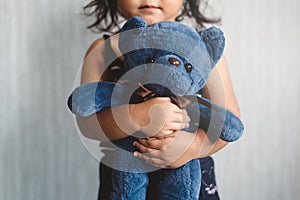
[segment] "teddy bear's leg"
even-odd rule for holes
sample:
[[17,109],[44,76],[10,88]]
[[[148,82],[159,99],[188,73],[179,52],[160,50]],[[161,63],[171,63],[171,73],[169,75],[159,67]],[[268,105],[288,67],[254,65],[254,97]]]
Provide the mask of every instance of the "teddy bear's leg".
[[112,171],[112,189],[109,196],[109,200],[144,200],[146,199],[146,191],[148,183],[148,178],[147,173],[137,173],[125,172],[114,169]]
[[[201,168],[199,159],[191,161],[184,165],[176,169],[161,169],[159,173],[160,173],[160,179],[158,182],[158,194],[157,199],[166,200],[198,200],[200,191],[201,181]],[[147,194],[151,196],[153,194],[149,193]]]
[[132,145],[135,140],[135,137],[129,136],[129,137],[119,140],[113,142],[116,146],[115,148],[116,150],[114,158],[112,174],[112,189],[109,199],[114,200],[118,199],[123,200],[127,199],[134,200],[146,200],[146,191],[148,184],[148,176],[145,170],[145,166],[143,162],[139,159],[133,156],[133,151],[135,151],[135,147]]

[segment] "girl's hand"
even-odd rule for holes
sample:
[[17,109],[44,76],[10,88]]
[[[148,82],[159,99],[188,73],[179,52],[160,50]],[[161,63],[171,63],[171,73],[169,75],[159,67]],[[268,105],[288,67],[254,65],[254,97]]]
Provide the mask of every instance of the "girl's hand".
[[157,97],[159,98],[154,98],[138,104],[132,104],[130,110],[130,114],[131,118],[137,127],[139,131],[141,131],[149,137],[163,138],[171,134],[175,131],[180,130],[189,126],[190,119],[185,110],[180,108],[171,102],[171,100],[167,97]]
[[141,138],[134,142],[135,147],[140,151],[138,152],[134,152],[134,155],[139,158],[144,159],[147,163],[157,167],[164,168],[177,168],[181,166],[194,159],[201,157],[200,150],[201,152],[202,143],[206,136],[205,132],[202,130],[198,130],[198,132],[194,134],[183,131],[176,131],[172,136],[161,139],[153,138],[147,138],[141,139]]

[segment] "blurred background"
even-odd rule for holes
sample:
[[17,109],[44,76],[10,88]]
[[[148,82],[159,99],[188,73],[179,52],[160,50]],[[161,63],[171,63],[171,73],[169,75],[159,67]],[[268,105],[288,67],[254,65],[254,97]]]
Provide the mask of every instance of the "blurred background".
[[[93,40],[102,36],[85,30],[87,22],[82,15],[82,6],[89,2],[82,0],[66,1],[54,0],[50,1],[44,0],[12,0],[8,1],[0,0],[0,68],[1,92],[0,115],[0,200],[59,200],[72,199],[77,200],[96,199],[98,187],[98,161],[85,149],[78,136],[71,113],[67,109],[66,100],[72,89],[76,74],[86,50]],[[217,182],[221,198],[225,200],[291,200],[300,199],[300,174],[297,170],[300,166],[300,124],[298,120],[300,92],[299,76],[300,72],[300,36],[299,15],[300,1],[296,0],[281,1],[277,0],[214,0],[212,5],[216,5],[217,10],[223,19],[222,27],[227,39],[225,54],[227,58],[233,83],[240,106],[246,130],[242,138],[214,155],[216,166]]]

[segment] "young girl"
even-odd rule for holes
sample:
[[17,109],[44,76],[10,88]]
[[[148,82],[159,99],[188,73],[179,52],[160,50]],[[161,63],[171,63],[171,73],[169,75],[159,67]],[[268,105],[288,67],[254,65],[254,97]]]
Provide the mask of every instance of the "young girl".
[[[171,163],[167,155],[174,150],[171,148],[163,148],[175,140],[178,133],[182,128],[187,126],[189,119],[185,111],[179,108],[170,102],[169,98],[155,98],[145,102],[133,105],[129,105],[129,112],[127,112],[127,106],[120,106],[105,110],[89,117],[77,117],[78,124],[83,134],[87,137],[101,141],[122,139],[135,132],[140,128],[150,123],[149,111],[154,105],[158,105],[165,111],[164,118],[164,123],[160,130],[162,136],[174,132],[173,137],[168,137],[161,139],[154,138],[144,139],[139,139],[135,144],[140,153],[135,152],[136,156],[145,160],[151,164],[157,166],[168,166],[164,168],[177,168],[194,159],[201,158],[202,174],[202,179],[200,199],[218,199],[218,194],[216,191],[212,159],[203,157],[210,155],[224,147],[227,143],[219,139],[210,152],[204,153],[200,151],[205,135],[204,130],[198,130],[197,135],[192,144],[179,159]],[[199,27],[203,27],[203,23],[213,23],[219,20],[206,19],[199,10],[199,6],[200,0],[191,0],[189,1],[177,0],[96,0],[88,4],[85,8],[89,16],[96,16],[96,21],[88,28],[96,28],[101,31],[118,31],[119,19],[121,15],[126,19],[136,16],[144,18],[147,23],[151,24],[162,21],[180,21],[183,17],[194,18]],[[88,50],[82,71],[81,80],[81,84],[100,81],[115,81],[122,75],[122,58],[118,48],[117,42],[118,38],[112,36],[109,40],[105,41],[101,38],[94,42]],[[231,83],[226,62],[223,56],[212,72],[207,84],[201,93],[204,97],[208,98],[232,112],[239,117],[239,110]],[[111,178],[111,168],[100,163],[100,182],[99,199],[108,199],[108,197],[112,182]],[[155,195],[158,172],[151,172],[149,186],[147,192],[147,199],[158,199]],[[117,112],[122,120],[122,130],[114,119],[113,112]],[[108,63],[109,59],[107,55],[111,55],[114,52],[119,58],[112,63]],[[103,163],[110,163],[106,159],[110,158],[109,152],[106,152]],[[105,146],[111,143],[102,142],[101,145]],[[146,156],[141,153],[150,153]],[[155,154],[151,154],[155,150]]]

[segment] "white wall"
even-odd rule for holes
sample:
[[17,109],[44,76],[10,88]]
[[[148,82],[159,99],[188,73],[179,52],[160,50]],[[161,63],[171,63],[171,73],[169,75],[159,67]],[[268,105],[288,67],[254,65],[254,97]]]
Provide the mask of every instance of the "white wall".
[[[74,78],[86,48],[98,36],[84,30],[85,22],[80,15],[81,8],[87,1],[79,0],[71,1],[47,0],[1,1],[0,14],[0,61],[1,98],[0,109],[0,199],[11,200],[24,199],[28,200],[39,199],[47,200],[60,199],[96,199],[98,184],[98,163],[84,148],[80,142],[74,126],[72,116],[66,106],[66,99],[72,87]],[[242,139],[236,143],[229,146],[216,154],[217,180],[222,200],[262,200],[269,199],[280,200],[285,199],[292,200],[300,198],[298,188],[300,184],[300,176],[297,172],[300,158],[299,136],[300,126],[297,115],[300,110],[298,103],[300,95],[300,85],[297,80],[300,72],[299,49],[300,39],[299,12],[300,2],[296,0],[281,1],[277,0],[228,0],[223,2],[223,29],[227,38],[226,54],[232,78],[240,105],[243,119],[246,125],[246,130]]]

